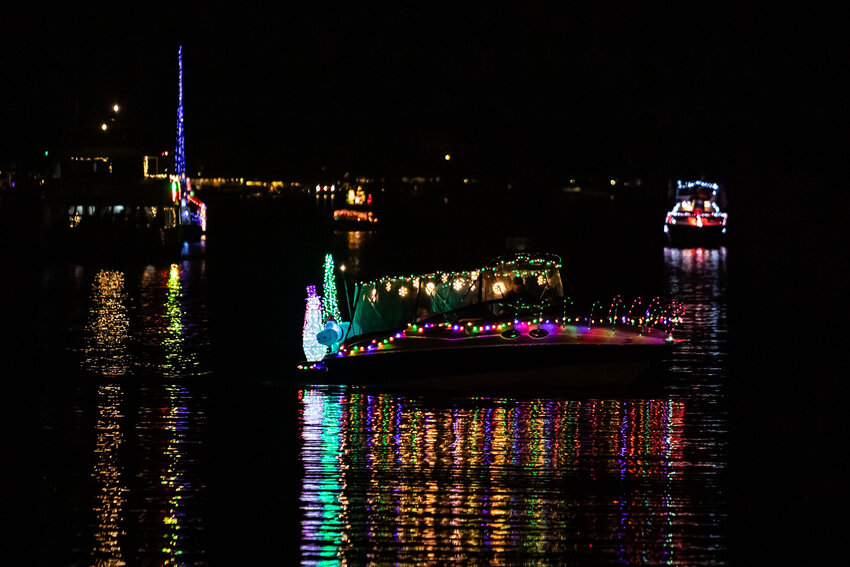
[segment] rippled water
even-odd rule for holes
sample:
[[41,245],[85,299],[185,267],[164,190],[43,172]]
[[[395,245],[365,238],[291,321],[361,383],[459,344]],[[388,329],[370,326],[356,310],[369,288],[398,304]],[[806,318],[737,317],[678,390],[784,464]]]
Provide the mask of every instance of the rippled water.
[[[707,565],[727,562],[728,517],[725,484],[728,425],[726,407],[726,250],[664,250],[663,296],[684,302],[687,315],[679,335],[689,340],[665,362],[660,388],[609,395],[560,392],[553,397],[419,394],[346,388],[299,388],[288,381],[290,350],[276,350],[277,335],[251,327],[262,315],[257,302],[273,303],[275,294],[234,297],[213,286],[203,257],[147,266],[70,265],[50,268],[39,279],[45,305],[32,324],[45,340],[47,377],[31,387],[35,410],[14,408],[10,420],[34,425],[17,440],[36,498],[25,506],[29,536],[38,542],[25,552],[28,563],[50,565],[178,565],[300,563],[307,565],[544,564],[642,564]],[[334,242],[338,253],[352,262],[369,236],[348,234]],[[248,359],[260,349],[275,363],[251,374]]]
[[26,557],[25,563],[51,565],[187,565],[207,562],[208,498],[208,392],[198,384],[210,376],[209,322],[205,302],[203,261],[184,261],[167,265],[124,268],[72,265],[44,275],[49,294],[65,293],[42,333],[64,346],[64,356],[46,366],[51,369],[37,393],[41,430],[32,438],[25,437],[27,431],[19,429],[20,441],[39,463],[40,509],[32,510],[43,533]]

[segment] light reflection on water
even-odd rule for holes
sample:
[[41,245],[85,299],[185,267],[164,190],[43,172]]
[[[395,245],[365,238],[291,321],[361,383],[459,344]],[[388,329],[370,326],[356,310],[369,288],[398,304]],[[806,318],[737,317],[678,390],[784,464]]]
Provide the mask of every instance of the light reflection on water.
[[203,516],[198,513],[206,496],[206,483],[199,457],[203,456],[200,434],[206,426],[206,413],[188,387],[176,385],[164,385],[142,389],[140,394],[144,402],[140,407],[138,422],[135,428],[139,457],[139,476],[142,485],[137,489],[144,503],[137,519],[143,545],[136,551],[138,555],[160,565],[204,564],[204,548],[196,541],[205,529]]
[[[138,284],[128,291],[128,276],[121,270],[100,270],[94,275],[87,320],[82,329],[81,366],[84,372],[106,382],[97,386],[97,414],[93,475],[97,490],[91,510],[95,518],[91,559],[93,565],[117,566],[144,562],[163,565],[177,565],[204,564],[204,547],[192,543],[204,529],[203,517],[191,511],[202,503],[207,486],[199,462],[203,455],[200,440],[206,427],[205,396],[196,396],[187,385],[171,382],[204,373],[200,360],[207,348],[206,335],[196,330],[206,326],[204,306],[197,296],[190,301],[183,289],[192,284],[189,271],[193,264],[187,263],[161,267],[147,266],[138,277]],[[86,272],[79,268],[74,271],[74,278],[83,278]],[[137,506],[129,508],[130,498]]]
[[725,410],[726,250],[664,250],[666,295],[686,304],[686,319],[679,332],[688,342],[666,362],[666,384],[660,393],[611,398],[445,398],[384,393],[351,388],[309,388],[299,391],[303,476],[301,493],[303,565],[378,564],[442,564],[454,561],[499,565],[573,562],[690,565],[716,564],[726,562],[726,512],[722,476],[726,466],[727,417]]
[[377,238],[375,232],[367,231],[335,231],[333,235],[334,244],[334,248],[341,251],[341,256],[337,261],[338,264],[345,265],[348,276],[355,279],[360,273],[363,267],[361,260],[364,256],[367,256],[367,248],[374,245]]
[[425,400],[347,390],[308,389],[301,392],[304,479],[302,493],[303,564],[362,562],[421,564],[463,560],[499,564],[557,558],[600,559],[677,564],[691,559],[689,510],[697,504],[682,487],[683,441],[684,403],[667,400],[596,400],[481,398],[436,406]]
[[[209,373],[209,322],[204,293],[195,288],[202,286],[204,275],[204,263],[185,261],[164,266],[147,265],[138,273],[101,269],[94,274],[91,283],[91,293],[79,349],[84,374],[105,378],[129,375],[136,377],[150,375],[155,378],[166,377],[196,377]],[[72,275],[72,286],[83,287],[87,282],[87,271],[78,265]]]
[[120,536],[125,522],[125,512],[127,487],[119,460],[124,437],[121,425],[124,419],[120,409],[123,399],[123,395],[120,384],[99,385],[97,395],[99,412],[96,427],[95,456],[96,460],[92,474],[97,484],[97,493],[93,509],[96,519],[92,556],[94,565],[125,566],[125,555],[126,551],[122,549]]
[[126,349],[129,338],[129,319],[127,311],[127,297],[125,289],[123,272],[102,270],[97,273],[92,287],[91,306],[87,327],[87,340],[83,350],[84,367],[94,374],[106,376],[119,376],[127,373],[130,362],[130,356]]

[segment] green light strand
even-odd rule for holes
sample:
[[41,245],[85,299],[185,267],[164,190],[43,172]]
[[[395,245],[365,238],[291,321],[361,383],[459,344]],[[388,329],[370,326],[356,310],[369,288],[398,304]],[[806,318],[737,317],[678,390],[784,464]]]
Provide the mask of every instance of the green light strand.
[[338,305],[337,293],[334,270],[334,261],[331,254],[326,254],[324,262],[324,274],[322,314],[323,322],[333,319],[337,323],[341,322],[341,316]]

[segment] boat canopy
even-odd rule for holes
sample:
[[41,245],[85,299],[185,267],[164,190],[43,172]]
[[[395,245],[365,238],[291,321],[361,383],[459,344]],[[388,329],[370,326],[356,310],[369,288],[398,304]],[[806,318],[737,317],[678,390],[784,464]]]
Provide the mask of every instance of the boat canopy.
[[437,314],[450,314],[460,309],[481,303],[494,302],[507,299],[515,277],[521,277],[525,285],[527,296],[531,299],[546,297],[564,297],[560,273],[561,261],[557,255],[541,253],[517,253],[496,258],[482,268],[465,271],[443,271],[426,274],[383,278],[368,282],[361,282],[355,285],[353,316],[348,336],[393,330]]

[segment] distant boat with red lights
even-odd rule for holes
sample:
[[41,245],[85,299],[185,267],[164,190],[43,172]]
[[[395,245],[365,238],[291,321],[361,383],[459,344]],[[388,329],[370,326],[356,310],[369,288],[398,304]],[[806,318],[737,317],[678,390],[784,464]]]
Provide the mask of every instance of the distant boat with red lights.
[[361,184],[355,188],[339,187],[345,196],[345,203],[333,210],[333,225],[335,230],[367,231],[377,229],[378,219],[374,211],[372,194],[366,192]]
[[377,225],[378,219],[374,214],[373,210],[369,206],[355,205],[350,205],[333,211],[334,228],[338,230],[373,230]]
[[519,253],[496,259],[480,269],[441,272],[412,276],[387,277],[355,285],[352,321],[342,325],[336,336],[318,333],[321,344],[332,344],[339,339],[338,349],[299,366],[305,383],[397,386],[478,390],[519,386],[523,388],[601,388],[631,384],[680,343],[671,333],[683,314],[678,303],[665,307],[656,299],[644,306],[636,299],[629,307],[617,297],[604,309],[597,304],[584,314],[563,292],[560,274],[560,257],[548,254]]
[[719,203],[724,195],[719,184],[705,181],[678,181],[677,183],[676,197],[677,201],[673,208],[667,213],[664,226],[667,244],[676,247],[716,247],[725,244],[727,229],[727,213],[722,211]]

